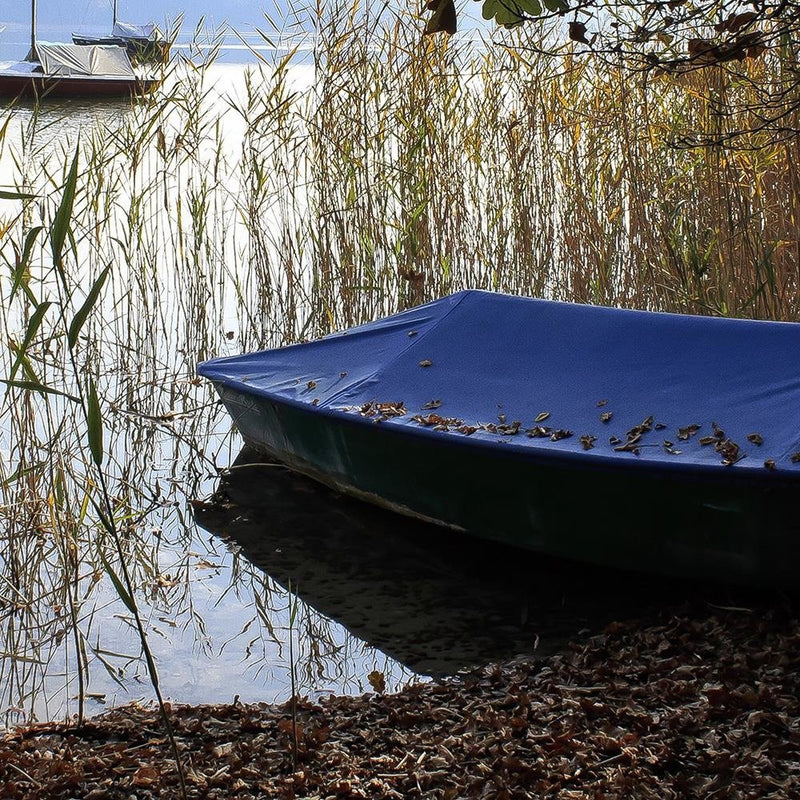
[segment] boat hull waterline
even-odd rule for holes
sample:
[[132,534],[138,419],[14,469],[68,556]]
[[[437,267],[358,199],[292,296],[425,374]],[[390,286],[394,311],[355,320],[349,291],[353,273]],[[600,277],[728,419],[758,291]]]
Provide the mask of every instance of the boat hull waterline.
[[[800,325],[693,319],[684,323],[675,315],[626,316],[636,313],[550,303],[522,307],[522,318],[546,317],[527,342],[524,332],[510,345],[511,361],[539,351],[531,342],[575,353],[560,375],[561,353],[553,351],[542,375],[536,365],[521,368],[519,397],[530,398],[525,414],[502,387],[515,383],[491,381],[508,367],[492,336],[491,310],[500,329],[506,314],[531,301],[464,292],[426,307],[316,342],[200,364],[199,371],[213,381],[246,443],[300,472],[361,499],[470,534],[558,556],[615,567],[697,579],[794,589],[800,560],[800,527],[796,512],[800,472],[795,460],[794,419],[777,419],[792,406],[800,382],[780,373],[771,389],[757,370],[769,367],[762,348],[800,345]],[[729,371],[717,359],[713,381],[703,396],[701,374],[694,374],[689,354],[688,374],[670,374],[680,390],[660,390],[659,373],[669,374],[668,354],[677,344],[666,340],[661,359],[651,343],[638,341],[610,358],[618,367],[640,362],[641,346],[656,359],[650,384],[641,374],[642,393],[636,397],[621,375],[602,377],[607,364],[590,369],[616,329],[649,324],[681,333],[698,360],[721,355],[732,342],[736,358]],[[448,353],[455,345],[451,311],[461,305],[460,314],[479,314],[484,341],[467,345],[476,368],[471,374],[452,363],[444,384],[432,378],[438,362],[447,370]],[[557,410],[553,392],[578,374],[584,391],[568,391],[563,403],[564,418],[579,418],[583,435],[546,426]],[[629,419],[641,403],[656,413],[615,437],[610,406]],[[587,317],[595,337],[586,354],[574,349],[575,320]],[[477,424],[473,394],[495,412],[495,422]],[[737,349],[739,335],[763,353],[751,362]],[[384,350],[387,368],[374,372],[372,362],[359,375],[359,359],[373,362]],[[719,331],[720,352],[705,351]],[[412,365],[420,374],[415,386],[407,384]],[[541,430],[571,434],[551,441]],[[716,406],[723,415],[718,424],[707,409]],[[397,350],[383,342],[406,340]],[[563,331],[551,324],[565,315]],[[760,412],[763,435],[753,427]],[[528,413],[524,427],[511,422]],[[328,363],[329,385],[320,366]],[[742,388],[731,385],[743,374]],[[677,418],[682,402],[690,407]],[[718,438],[727,422],[730,433]]]
[[98,97],[128,97],[146,94],[154,90],[159,84],[159,80],[141,79],[131,80],[111,78],[105,79],[95,77],[87,78],[73,77],[69,78],[34,75],[12,75],[0,73],[0,98],[48,98],[59,99],[75,97],[85,98]]

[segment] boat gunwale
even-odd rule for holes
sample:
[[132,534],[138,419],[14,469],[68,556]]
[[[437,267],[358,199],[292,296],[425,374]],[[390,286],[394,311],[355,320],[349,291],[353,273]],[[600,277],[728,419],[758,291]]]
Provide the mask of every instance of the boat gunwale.
[[652,459],[631,453],[629,458],[582,450],[571,451],[561,448],[547,448],[538,444],[528,445],[516,444],[511,436],[475,433],[468,435],[452,431],[436,431],[431,428],[401,423],[399,417],[378,420],[335,408],[313,406],[309,403],[262,390],[257,392],[242,390],[254,388],[238,382],[224,383],[216,379],[208,378],[216,386],[224,404],[229,398],[219,392],[219,387],[243,396],[254,395],[260,399],[278,405],[284,405],[314,417],[324,416],[346,425],[381,428],[399,436],[435,442],[438,438],[442,446],[460,449],[490,451],[499,455],[509,454],[533,465],[545,467],[567,468],[586,471],[599,470],[624,474],[644,472],[655,478],[662,476],[691,483],[700,480],[710,484],[733,484],[779,490],[800,485],[800,465],[794,470],[779,469],[770,470],[762,466],[740,465],[741,461],[729,466],[720,463],[700,464],[689,464],[663,459]]

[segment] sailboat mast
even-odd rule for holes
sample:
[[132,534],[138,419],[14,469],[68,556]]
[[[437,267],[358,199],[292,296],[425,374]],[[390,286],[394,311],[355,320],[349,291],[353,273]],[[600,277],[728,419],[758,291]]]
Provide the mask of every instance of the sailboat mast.
[[116,27],[117,21],[117,6],[118,0],[113,0],[113,16],[112,25]]
[[31,0],[31,50],[29,58],[31,60],[37,60],[36,45],[36,33],[37,11],[36,0]]

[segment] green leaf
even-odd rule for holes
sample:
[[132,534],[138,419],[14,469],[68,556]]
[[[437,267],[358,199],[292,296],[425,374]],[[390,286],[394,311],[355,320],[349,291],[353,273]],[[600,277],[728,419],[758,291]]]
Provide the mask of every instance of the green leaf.
[[48,301],[44,301],[37,306],[30,318],[24,339],[17,351],[17,357],[10,371],[9,378],[13,380],[20,365],[22,358],[26,353],[28,347],[36,335],[43,321],[45,313],[52,304]]
[[0,199],[5,200],[21,200],[34,199],[38,196],[31,193],[27,193],[16,191],[0,189]]
[[120,598],[131,613],[136,615],[136,606],[134,601],[121,580],[103,553],[100,556],[102,563],[113,584],[116,591]]
[[489,20],[494,17],[500,7],[499,0],[485,0],[482,6],[482,15],[484,19]]
[[4,384],[7,386],[22,389],[22,390],[36,392],[45,395],[49,394],[64,397],[75,403],[80,403],[80,398],[69,394],[46,386],[37,381],[23,381],[0,379],[0,383]]
[[63,250],[69,229],[76,192],[78,172],[78,151],[77,147],[67,178],[59,207],[50,232],[51,248],[54,264],[58,266],[62,264]]
[[550,11],[556,13],[566,13],[569,9],[569,3],[564,0],[544,0],[545,7]]
[[83,304],[70,323],[68,333],[68,342],[70,349],[74,348],[81,329],[98,298],[110,270],[110,264],[100,274],[93,284]]
[[88,436],[89,446],[93,459],[98,467],[102,466],[103,456],[103,430],[101,413],[94,381],[90,376],[87,391],[87,416]]
[[22,252],[19,257],[17,266],[13,274],[14,282],[11,291],[10,299],[13,299],[21,285],[32,303],[36,303],[34,296],[28,287],[26,279],[28,267],[33,249],[39,234],[43,230],[43,226],[36,226],[29,231],[26,237]]
[[542,12],[542,7],[539,0],[517,0],[518,7],[528,16],[539,16]]

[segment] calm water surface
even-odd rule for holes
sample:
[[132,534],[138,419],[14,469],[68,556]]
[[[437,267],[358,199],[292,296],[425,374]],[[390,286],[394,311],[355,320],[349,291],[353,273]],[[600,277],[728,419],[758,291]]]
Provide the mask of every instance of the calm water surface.
[[[76,202],[76,218],[100,220],[77,227],[75,268],[86,288],[106,263],[115,270],[103,293],[101,321],[87,327],[83,347],[96,377],[103,410],[107,476],[114,494],[132,507],[119,517],[163,693],[181,703],[275,700],[288,698],[293,670],[301,694],[368,692],[372,673],[381,673],[388,689],[519,654],[548,654],[575,637],[658,601],[679,602],[686,588],[564,564],[457,537],[350,501],[247,453],[208,386],[194,378],[194,365],[202,358],[283,343],[306,328],[282,303],[285,273],[256,279],[252,269],[253,231],[249,165],[272,146],[267,132],[240,110],[249,104],[243,65],[210,66],[200,99],[207,117],[187,123],[196,109],[189,94],[176,120],[166,117],[152,146],[108,189],[112,167],[98,166],[95,187]],[[68,404],[45,406],[7,400],[0,426],[0,484],[5,490],[6,536],[0,556],[0,723],[60,717],[77,711],[79,661],[85,665],[87,712],[153,695],[132,618],[101,563],[98,528],[72,540],[47,520],[81,505],[81,429]],[[27,227],[48,221],[48,202],[59,195],[61,174],[77,146],[109,147],[108,163],[132,157],[125,143],[131,126],[142,125],[142,111],[124,103],[65,102],[13,108],[0,157],[0,186],[21,184],[42,196],[28,211]],[[34,525],[16,507],[21,452],[30,446],[42,460],[31,476],[65,468],[74,503],[45,487]],[[44,242],[29,271],[38,293],[56,298]],[[0,279],[2,298],[12,298],[15,251],[9,236],[0,243],[5,272]],[[21,341],[30,314],[9,304],[2,321],[8,337]],[[288,91],[309,92],[314,71],[302,64],[290,71]],[[63,452],[49,444],[62,417],[78,443]],[[299,214],[304,211],[303,189],[294,182],[303,165],[294,163],[286,177]],[[65,380],[44,348],[40,368],[53,386]],[[262,229],[284,212],[278,200],[259,209]],[[9,230],[19,223],[19,207],[7,202],[0,214]],[[76,578],[62,585],[63,563],[74,563]],[[156,189],[142,195],[140,170]],[[155,157],[172,149],[169,171]],[[13,351],[3,356],[3,375],[9,372]]]

